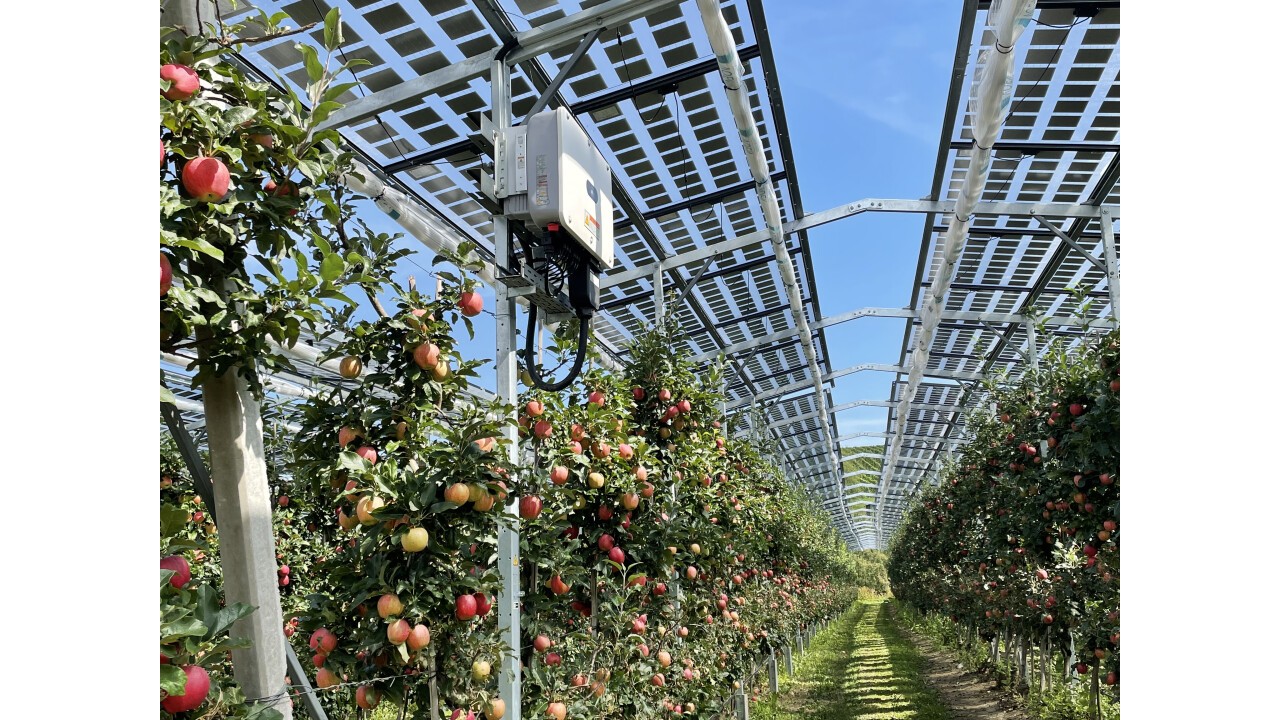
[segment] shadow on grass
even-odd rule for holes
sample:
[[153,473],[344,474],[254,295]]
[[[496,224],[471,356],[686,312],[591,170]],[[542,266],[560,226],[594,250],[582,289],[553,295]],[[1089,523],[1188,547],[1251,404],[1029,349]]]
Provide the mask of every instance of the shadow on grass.
[[832,720],[944,720],[950,715],[936,695],[925,685],[922,675],[922,661],[915,649],[891,621],[881,602],[860,602],[855,608],[820,634],[797,664],[795,675],[788,679],[775,702],[762,703],[753,708],[752,717],[756,720],[795,720],[817,718]]

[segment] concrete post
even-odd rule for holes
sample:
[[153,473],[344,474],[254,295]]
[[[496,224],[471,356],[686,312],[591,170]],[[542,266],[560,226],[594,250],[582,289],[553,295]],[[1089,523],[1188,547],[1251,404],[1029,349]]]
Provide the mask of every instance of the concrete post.
[[749,720],[749,707],[746,695],[743,689],[738,689],[733,694],[735,710],[735,720]]
[[[215,502],[218,510],[219,542],[224,593],[227,604],[245,602],[257,610],[231,627],[231,636],[250,640],[250,648],[233,650],[234,677],[248,698],[268,698],[285,692],[286,653],[279,593],[270,490],[267,477],[260,406],[234,368],[222,376],[208,379],[202,387]],[[292,704],[286,694],[267,704],[282,713],[286,720],[292,719]]]
[[769,683],[769,689],[771,693],[775,693],[779,692],[779,678],[777,658],[777,651],[775,648],[771,653],[768,661]]
[[783,647],[784,659],[785,672],[790,676],[794,674],[794,670],[792,654],[792,648],[788,645]]

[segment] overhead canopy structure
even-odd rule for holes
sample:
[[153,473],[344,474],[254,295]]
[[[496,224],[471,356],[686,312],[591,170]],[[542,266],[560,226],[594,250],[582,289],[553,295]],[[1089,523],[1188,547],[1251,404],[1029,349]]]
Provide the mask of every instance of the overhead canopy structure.
[[[1107,273],[1080,252],[1103,258],[1103,240],[1119,203],[1119,2],[1039,2],[1034,22],[1013,49],[1013,105],[993,149],[993,163],[961,255],[910,411],[904,418],[896,412],[912,363],[925,291],[938,277],[940,241],[973,145],[968,93],[980,50],[993,44],[985,28],[988,3],[965,0],[932,191],[926,200],[865,199],[805,214],[762,0],[726,0],[718,4],[741,64],[741,86],[729,87],[721,68],[734,58],[714,52],[706,21],[695,0],[431,0],[258,0],[267,13],[286,12],[297,26],[319,21],[335,5],[345,21],[343,56],[369,61],[331,122],[373,170],[456,240],[473,239],[492,260],[495,205],[482,192],[481,177],[494,161],[480,131],[480,117],[490,113],[489,64],[500,51],[511,62],[512,118],[521,122],[549,87],[548,107],[568,107],[612,168],[618,263],[601,278],[602,311],[594,324],[598,341],[619,350],[663,313],[677,317],[684,332],[672,349],[708,361],[725,354],[728,409],[763,408],[754,429],[778,441],[789,476],[808,484],[852,547],[883,547],[909,498],[963,436],[962,408],[981,399],[971,385],[995,371],[1019,372],[1029,347],[1025,312],[1032,306],[1061,321],[1051,332],[1081,336],[1069,288],[1078,287],[1097,297],[1089,316],[1114,315]],[[869,308],[823,316],[806,229],[865,212],[919,212],[925,223],[910,308]],[[897,317],[906,324],[901,355],[878,364],[848,367],[830,354],[823,328],[858,317]],[[839,445],[865,445],[867,433],[839,434],[838,414],[858,405],[890,408],[884,434],[886,470],[872,488],[868,476],[843,474]],[[311,33],[250,45],[240,58],[261,76],[305,87],[306,73],[295,42],[321,43],[319,26]],[[887,397],[837,405],[830,394],[837,379],[862,370],[893,374]],[[297,376],[275,377],[279,394],[342,380],[303,347]],[[730,104],[740,87],[754,122],[764,160],[753,169]],[[782,245],[773,245],[757,187],[762,178],[776,198]],[[794,300],[812,330],[812,363],[792,313]],[[198,395],[179,390],[186,417],[198,424]],[[162,366],[177,380],[179,359],[162,357]],[[793,264],[794,286],[788,288],[780,258]],[[889,458],[894,436],[901,436],[899,454]]]

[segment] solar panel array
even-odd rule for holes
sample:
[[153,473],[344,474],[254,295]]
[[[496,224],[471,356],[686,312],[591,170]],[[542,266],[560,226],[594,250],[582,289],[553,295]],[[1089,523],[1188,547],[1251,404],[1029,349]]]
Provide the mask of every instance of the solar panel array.
[[[1013,103],[995,147],[991,172],[982,201],[1119,206],[1120,78],[1119,2],[1039,2],[1034,22],[1015,47]],[[1107,317],[1112,315],[1106,273],[1032,217],[975,216],[945,304],[945,310],[1014,314],[1033,306],[1047,317]],[[929,370],[1020,375],[1027,362],[1028,338],[1022,325],[944,322],[932,338]],[[964,437],[962,415],[913,410],[907,418],[890,417],[891,428],[903,422],[905,435],[937,438],[905,444],[899,461],[911,466],[897,469],[882,512],[881,544],[890,536],[910,497],[946,457],[944,439]],[[954,121],[953,135],[942,147],[941,197],[955,200],[973,141],[967,97],[980,50],[991,43],[984,2],[977,11],[960,95],[949,111]],[[934,281],[940,262],[944,222],[930,218],[925,237],[913,306],[922,308],[922,290]],[[1097,259],[1103,256],[1101,225],[1097,219],[1048,219]],[[923,384],[915,402],[954,405],[964,398],[970,407],[981,399],[980,389],[968,394],[957,385]],[[1061,327],[1053,332],[1078,346],[1082,330]],[[902,363],[917,340],[918,325],[911,325],[905,338]],[[1084,312],[1071,289],[1085,293],[1092,305]],[[905,386],[904,375],[890,389],[893,401]],[[1120,236],[1115,222],[1117,254]]]
[[[572,70],[551,104],[568,107],[608,160],[615,177],[617,265],[601,279],[764,229],[762,211],[696,4],[686,0],[603,31]],[[1118,6],[1071,27],[1076,20],[1070,8],[1038,10],[1038,24],[1019,42],[1013,111],[1005,124],[984,200],[1118,204],[1119,58]],[[509,44],[515,34],[607,5],[606,0],[257,0],[267,13],[286,12],[295,27],[318,21],[336,5],[345,23],[341,60],[365,59],[371,65],[356,70],[363,85],[340,99],[348,103]],[[480,191],[478,176],[493,161],[475,141],[479,115],[490,110],[490,80],[480,77],[414,96],[340,128],[345,140],[462,234],[493,250],[493,205]],[[946,308],[1011,313],[1032,302],[1050,314],[1070,314],[1074,300],[1066,288],[1083,286],[1097,297],[1092,314],[1109,313],[1105,275],[1031,218],[976,217]],[[886,433],[902,421],[908,440],[884,508],[872,504],[850,511],[841,498],[845,483],[831,466],[812,389],[765,401],[763,428],[783,446],[789,474],[813,487],[850,543],[865,547],[882,541],[869,533],[869,514],[883,510],[886,536],[922,476],[918,464],[935,467],[941,455],[931,438],[962,438],[963,421],[928,409],[890,420]],[[709,261],[668,271],[664,288],[687,297],[668,308],[685,332],[672,350],[697,356],[794,327],[773,252],[766,240]],[[761,0],[726,0],[721,4],[746,69],[746,87],[785,222],[804,214]],[[814,383],[796,337],[732,353],[725,382],[730,406],[799,382]],[[989,362],[977,345],[992,342],[989,327],[944,322],[933,340],[930,370],[976,372],[1017,368],[1027,338],[1015,327]],[[656,311],[652,277],[641,277],[603,288],[596,332],[610,347],[620,348],[650,325]],[[571,43],[512,68],[513,118],[522,119],[575,48]],[[306,77],[294,36],[247,46],[241,59],[261,73],[304,88]],[[967,93],[957,92],[951,134],[940,149],[939,195],[954,199],[968,151]],[[786,236],[809,322],[822,319],[806,235],[802,232]],[[913,303],[919,309],[920,288],[934,280],[942,222],[928,215]],[[925,381],[915,403],[955,406],[976,400],[955,383]],[[976,21],[966,37],[967,88],[984,38],[985,10],[968,0],[964,12]],[[1090,252],[1101,254],[1099,223],[1070,219],[1061,227]],[[338,382],[338,376],[303,362],[294,383]],[[822,330],[814,340],[822,373],[833,370]],[[885,400],[895,401],[906,376],[899,375]],[[300,39],[321,46],[320,27]],[[909,328],[900,366],[915,335]],[[188,404],[187,417],[198,424],[198,412]]]

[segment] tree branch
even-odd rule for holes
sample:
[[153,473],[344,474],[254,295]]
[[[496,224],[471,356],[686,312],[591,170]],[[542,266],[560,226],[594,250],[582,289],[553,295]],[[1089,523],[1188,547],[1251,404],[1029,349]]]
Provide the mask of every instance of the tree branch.
[[319,24],[318,22],[313,22],[295,29],[256,37],[242,38],[226,36],[222,36],[212,39],[213,42],[225,48],[237,45],[245,45],[254,44],[302,33],[307,31]]

